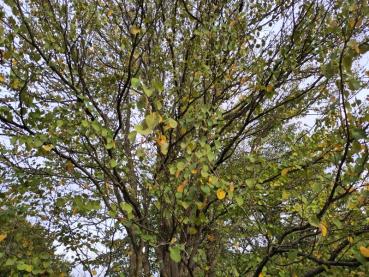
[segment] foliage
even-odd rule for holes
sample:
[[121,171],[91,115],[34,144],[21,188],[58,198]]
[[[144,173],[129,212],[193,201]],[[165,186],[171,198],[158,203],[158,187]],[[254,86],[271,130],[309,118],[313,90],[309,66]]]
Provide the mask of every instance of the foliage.
[[36,224],[32,225],[26,220],[20,216],[9,210],[1,210],[0,215],[0,276],[68,276],[72,266],[54,254],[53,239],[44,228]]
[[[8,206],[21,205],[25,214],[49,226],[57,238],[91,276],[101,272],[111,276],[147,276],[158,274],[166,276],[314,276],[320,273],[363,276],[368,273],[369,230],[368,213],[368,70],[364,64],[369,48],[369,5],[365,0],[332,1],[328,0],[199,1],[185,0],[110,1],[90,0],[50,1],[32,0],[6,0],[0,14],[1,76],[0,130],[3,139],[0,149],[0,166],[3,170],[1,191]],[[302,125],[307,121],[312,122],[309,127]]]

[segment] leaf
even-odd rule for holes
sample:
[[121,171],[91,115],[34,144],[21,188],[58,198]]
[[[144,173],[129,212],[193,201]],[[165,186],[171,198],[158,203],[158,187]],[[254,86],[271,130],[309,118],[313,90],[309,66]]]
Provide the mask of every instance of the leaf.
[[309,223],[313,226],[316,227],[320,227],[320,223],[319,220],[316,215],[314,215],[309,219]]
[[[151,129],[147,128],[146,129],[143,125],[143,123],[140,124],[136,126],[135,125],[135,129],[136,133],[137,133],[144,136],[149,135],[152,131]],[[130,136],[133,137],[135,137],[135,135]],[[131,131],[130,135],[132,133]]]
[[5,263],[4,265],[7,266],[11,266],[15,264],[16,260],[16,258],[8,258]]
[[97,121],[93,121],[91,124],[92,128],[97,132],[99,132],[101,129],[99,123]]
[[174,262],[179,263],[181,260],[181,249],[177,246],[173,246],[175,247],[169,247],[170,257]]
[[166,128],[171,129],[169,128],[174,129],[176,128],[178,124],[176,120],[175,122],[175,120],[170,118],[171,119],[166,120]]
[[131,84],[133,88],[138,88],[141,83],[140,79],[136,78],[132,78],[131,80]]
[[81,124],[84,128],[88,128],[89,126],[89,122],[87,120],[83,120],[82,119]]
[[136,35],[140,33],[141,29],[135,25],[132,25],[129,30],[132,35]]
[[287,200],[289,198],[290,194],[288,191],[284,190],[283,190],[282,194],[282,198],[283,200]]
[[287,176],[288,172],[289,172],[289,168],[284,168],[281,172],[281,176]]
[[196,228],[192,227],[191,226],[188,230],[188,233],[191,235],[195,235],[198,231]]
[[128,139],[131,143],[134,142],[137,134],[137,131],[133,131],[128,134]]
[[74,169],[74,164],[69,160],[68,160],[65,166],[68,173],[72,173]]
[[161,122],[161,117],[157,112],[153,112],[145,117],[145,121],[149,129],[152,130]]
[[111,168],[115,168],[117,165],[117,161],[115,159],[111,159],[109,163],[109,164]]
[[159,144],[157,145],[164,145],[162,144],[166,143],[166,136],[161,134],[162,135],[159,135],[157,139],[156,138],[156,142]]
[[152,90],[148,88],[144,85],[142,85],[142,88],[146,96],[150,97],[153,93],[153,90]]
[[177,188],[177,192],[183,193],[185,187],[188,181],[186,180],[182,182]]
[[168,151],[169,144],[166,142],[161,145],[160,146],[160,150],[163,155],[167,155]]
[[226,195],[226,192],[222,189],[219,188],[216,193],[217,194],[217,198],[220,200],[224,199]]
[[120,206],[127,214],[132,214],[133,209],[131,205],[127,203],[121,203]]
[[254,179],[246,179],[246,181],[245,181],[247,186],[250,188],[251,188],[256,184],[256,180]]
[[273,87],[270,83],[268,86],[267,84],[266,91],[269,93],[273,92]]
[[32,272],[33,266],[31,265],[26,264],[22,263],[18,263],[20,264],[17,264],[17,269],[21,271],[23,271]]
[[162,92],[164,88],[162,83],[160,81],[154,80],[152,83],[153,87],[160,93]]
[[7,234],[0,234],[0,242],[4,240],[7,236]]
[[42,150],[43,148],[46,152],[50,152],[53,148],[53,145],[51,144],[45,144],[42,146]]
[[238,206],[242,206],[244,202],[243,198],[241,196],[237,196],[236,195],[235,200]]
[[369,258],[369,249],[363,246],[360,246],[359,250],[360,250],[361,255],[362,255],[367,258]]
[[328,230],[327,226],[323,223],[321,223],[320,222],[319,227],[321,231],[322,236],[325,237],[327,236]]
[[109,142],[108,142],[105,147],[105,148],[109,150],[110,149],[115,148],[116,144],[115,146],[115,141],[113,140]]

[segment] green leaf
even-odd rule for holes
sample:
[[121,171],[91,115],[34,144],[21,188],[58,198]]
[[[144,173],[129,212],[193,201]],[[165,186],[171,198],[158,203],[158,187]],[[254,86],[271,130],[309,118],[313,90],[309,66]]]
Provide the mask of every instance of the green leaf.
[[133,209],[131,205],[127,203],[121,203],[120,206],[127,214],[132,214]]
[[133,131],[128,134],[128,138],[131,143],[134,142],[137,134],[137,131]]
[[100,127],[99,123],[96,121],[92,121],[91,125],[92,127],[95,131],[95,132],[99,132],[101,128]]
[[146,123],[144,124],[142,123],[136,126],[135,127],[136,132],[141,135],[145,136],[150,134],[152,131],[151,129],[146,126],[143,126],[147,124]]
[[81,124],[84,128],[88,128],[89,126],[89,122],[87,120],[83,120],[82,119]]
[[320,220],[316,217],[318,216],[314,215],[309,218],[309,222],[312,226],[317,227],[321,226],[320,225]]
[[181,260],[181,249],[177,246],[175,246],[171,247],[173,246],[169,247],[170,255],[170,257],[174,262],[179,263]]
[[16,260],[16,258],[8,258],[5,263],[5,266],[11,266],[15,264]]
[[107,150],[114,148],[115,148],[115,142],[113,141],[109,142],[108,142],[105,147],[107,148],[105,149],[109,149]]
[[17,269],[21,271],[23,271],[32,272],[33,266],[31,265],[26,264],[21,262],[22,263],[17,264]]
[[150,97],[153,93],[153,91],[145,86],[146,85],[142,85],[143,90],[146,96]]
[[145,117],[145,121],[149,129],[152,130],[158,125],[161,120],[161,116],[156,112],[153,112]]
[[115,168],[117,165],[117,161],[115,159],[111,159],[109,163],[109,165],[111,168]]
[[250,188],[254,188],[252,187],[256,184],[256,180],[254,179],[246,179],[246,181],[245,181],[247,186]]
[[131,84],[133,88],[137,88],[139,87],[141,83],[140,79],[136,78],[132,78],[131,80]]
[[361,84],[360,81],[355,78],[350,78],[348,81],[348,85],[351,90],[355,91],[360,89],[361,88]]
[[244,203],[244,201],[242,197],[241,196],[237,196],[234,198],[238,206],[242,206]]
[[153,87],[160,93],[162,92],[164,88],[163,89],[163,85],[160,81],[154,80],[152,83]]
[[366,134],[364,130],[360,128],[359,128],[354,127],[350,129],[352,137],[355,139],[362,139],[366,138]]

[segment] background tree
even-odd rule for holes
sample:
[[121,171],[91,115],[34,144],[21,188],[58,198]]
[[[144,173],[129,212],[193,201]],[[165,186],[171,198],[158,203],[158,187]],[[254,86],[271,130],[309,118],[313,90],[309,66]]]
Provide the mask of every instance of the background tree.
[[0,210],[0,276],[4,277],[11,276],[68,276],[72,268],[70,264],[55,254],[55,246],[53,246],[54,239],[43,227],[36,224],[31,224],[21,216],[14,213],[14,210]]
[[[161,276],[289,276],[294,274],[312,276],[322,272],[364,274],[368,269],[368,230],[367,214],[368,140],[367,69],[363,65],[368,49],[368,5],[367,1],[169,1],[106,1],[90,0],[66,1],[6,0],[1,15],[0,37],[2,48],[0,127],[3,140],[0,159],[3,180],[2,193],[28,208],[27,213],[47,224],[57,233],[57,240],[74,253],[74,258],[92,276],[98,269],[107,275],[149,276],[159,272]],[[313,113],[316,123],[310,129],[298,124]]]

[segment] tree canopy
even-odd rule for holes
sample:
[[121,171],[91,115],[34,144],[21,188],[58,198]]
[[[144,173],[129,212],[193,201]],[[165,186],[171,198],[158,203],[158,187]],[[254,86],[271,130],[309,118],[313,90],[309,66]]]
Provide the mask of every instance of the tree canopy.
[[45,228],[37,224],[31,224],[26,220],[15,213],[20,211],[8,210],[0,210],[0,277],[17,276],[26,276],[31,273],[35,276],[66,276],[72,269],[71,264],[67,262],[55,254],[55,246],[53,246],[53,237],[49,234]]
[[[116,276],[315,276],[321,273],[332,276],[366,276],[369,272],[369,226],[368,137],[369,121],[368,94],[369,6],[366,0],[227,0],[5,0],[0,9],[0,142],[1,196],[0,209],[22,217],[21,224],[25,229],[32,221],[48,228],[53,239],[72,255],[72,263],[82,265],[87,275]],[[0,228],[0,262],[4,254],[2,246],[11,229]],[[20,232],[21,240],[33,240],[32,232]],[[10,218],[1,214],[0,222],[10,222]],[[21,270],[39,274],[23,266]]]

